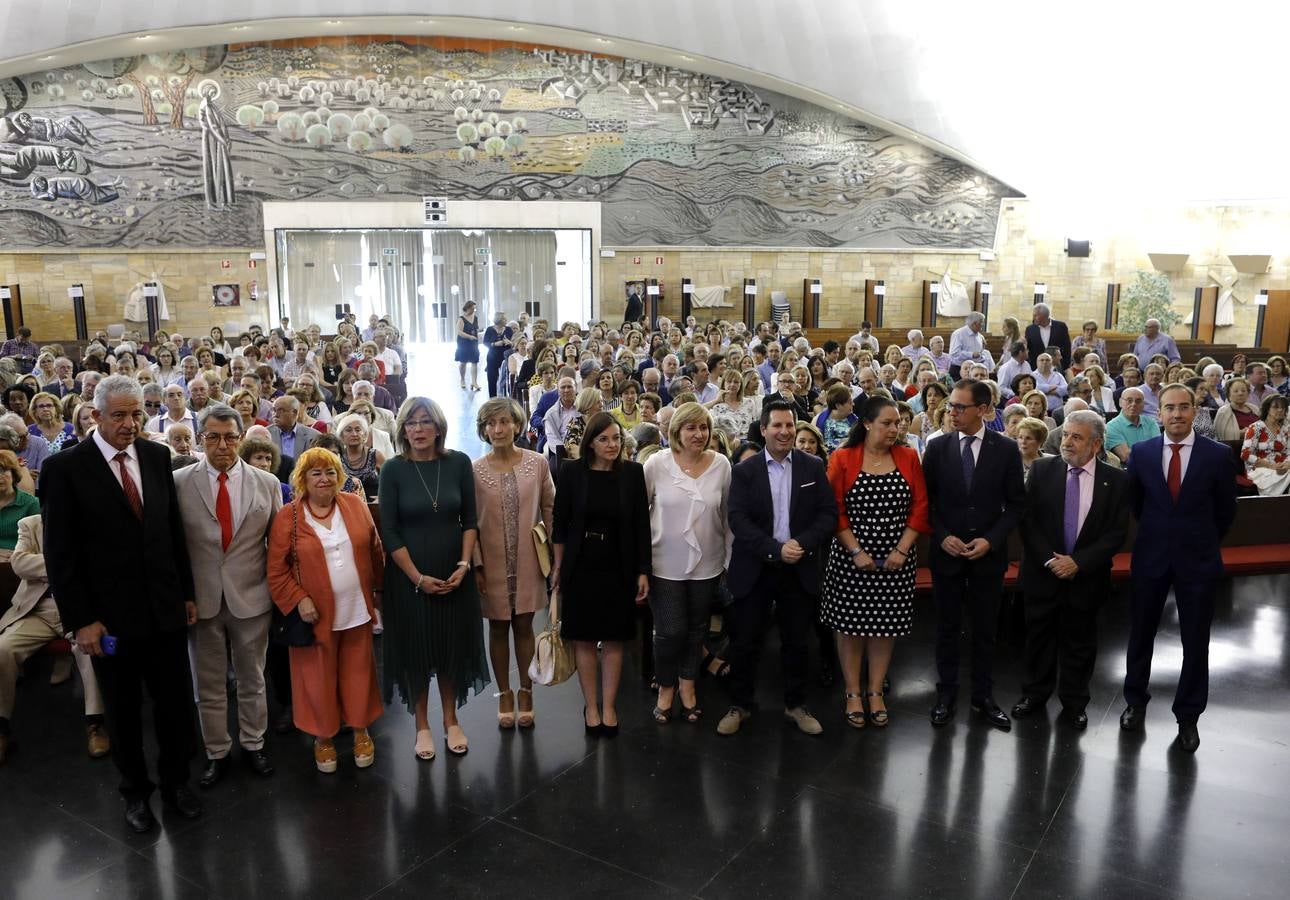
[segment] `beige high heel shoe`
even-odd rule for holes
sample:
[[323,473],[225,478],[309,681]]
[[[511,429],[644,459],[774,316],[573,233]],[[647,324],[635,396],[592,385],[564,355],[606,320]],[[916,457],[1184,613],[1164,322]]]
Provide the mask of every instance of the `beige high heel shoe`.
[[[500,729],[510,729],[514,727],[516,723],[515,704],[516,706],[515,693],[512,691],[495,692],[494,697],[498,699],[498,725]],[[503,704],[502,700],[509,697],[511,709],[507,710],[502,709]]]
[[527,695],[529,699],[529,710],[519,708],[517,723],[519,728],[524,729],[530,729],[534,727],[535,723],[535,716],[533,708],[533,696],[531,688],[526,688],[520,687],[517,693],[520,695]]
[[429,761],[434,759],[435,755],[435,749],[432,734],[429,729],[417,730],[415,744],[415,754],[418,759],[424,761]]

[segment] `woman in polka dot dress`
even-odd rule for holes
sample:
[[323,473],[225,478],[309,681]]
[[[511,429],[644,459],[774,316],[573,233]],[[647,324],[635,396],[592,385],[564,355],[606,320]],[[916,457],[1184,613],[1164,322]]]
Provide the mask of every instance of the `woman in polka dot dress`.
[[[831,545],[822,588],[821,622],[837,631],[839,658],[846,689],[845,719],[855,729],[866,725],[865,705],[869,706],[868,723],[885,728],[889,720],[882,689],[897,637],[911,633],[916,569],[915,548],[918,534],[931,532],[926,487],[917,452],[901,443],[900,413],[893,401],[876,396],[868,400],[846,443],[831,455],[828,471],[839,509],[838,531]],[[868,689],[862,693],[860,682],[862,663],[868,657]]]

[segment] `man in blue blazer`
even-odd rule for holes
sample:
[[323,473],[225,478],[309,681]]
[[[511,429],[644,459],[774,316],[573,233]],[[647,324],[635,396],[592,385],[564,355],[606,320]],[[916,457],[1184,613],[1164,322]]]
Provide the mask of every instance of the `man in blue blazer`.
[[1012,723],[991,695],[993,651],[1004,576],[1008,563],[1008,538],[1024,512],[1025,492],[1022,461],[1016,444],[1004,435],[986,428],[983,416],[994,400],[988,384],[961,379],[950,394],[947,415],[953,431],[928,443],[923,460],[933,528],[929,565],[933,575],[933,591],[937,612],[936,656],[938,672],[938,699],[930,715],[932,725],[943,726],[955,715],[959,682],[959,643],[965,602],[972,620],[971,706],[994,726],[1008,731]]
[[820,734],[823,728],[804,706],[808,672],[808,644],[816,618],[823,552],[835,533],[837,520],[836,504],[824,465],[816,456],[795,450],[796,414],[792,403],[776,398],[764,404],[759,422],[766,450],[737,465],[732,473],[728,504],[730,527],[734,538],[727,579],[734,601],[727,616],[732,630],[730,687],[733,704],[718,725],[718,734],[733,735],[753,711],[757,667],[763,641],[773,615],[780,629],[786,719],[808,734]]
[[1236,516],[1235,465],[1228,447],[1194,433],[1196,406],[1194,391],[1176,382],[1161,389],[1159,400],[1163,435],[1135,444],[1128,461],[1130,505],[1139,523],[1131,563],[1133,594],[1124,691],[1127,706],[1120,719],[1121,728],[1135,732],[1143,727],[1155,637],[1170,588],[1174,591],[1183,648],[1183,661],[1173,706],[1178,725],[1178,745],[1187,752],[1195,752],[1199,745],[1197,720],[1206,707],[1208,688],[1208,650],[1215,583],[1224,575],[1220,543]]

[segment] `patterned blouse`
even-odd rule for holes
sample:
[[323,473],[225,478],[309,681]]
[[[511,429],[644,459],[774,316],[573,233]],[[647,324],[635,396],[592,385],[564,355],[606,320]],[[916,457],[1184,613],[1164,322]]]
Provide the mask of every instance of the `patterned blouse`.
[[1245,461],[1247,472],[1253,469],[1257,460],[1266,460],[1276,464],[1285,463],[1290,457],[1290,422],[1284,423],[1278,431],[1272,432],[1265,421],[1259,420],[1246,429],[1240,458]]

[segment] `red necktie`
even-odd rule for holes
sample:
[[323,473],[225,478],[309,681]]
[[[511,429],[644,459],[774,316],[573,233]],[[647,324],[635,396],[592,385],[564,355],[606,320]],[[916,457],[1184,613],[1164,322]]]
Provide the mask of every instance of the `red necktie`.
[[224,472],[220,472],[217,477],[218,483],[218,495],[216,501],[216,516],[220,524],[222,549],[226,552],[232,539],[233,527],[230,498],[227,486],[228,475]]
[[1178,500],[1181,488],[1181,466],[1180,451],[1183,445],[1179,443],[1170,443],[1170,447],[1173,452],[1169,465],[1167,480],[1168,487],[1175,504]]
[[128,454],[120,451],[114,458],[119,467],[122,483],[122,487],[128,503],[136,516],[142,523],[143,520],[143,502],[137,486],[126,465]]

